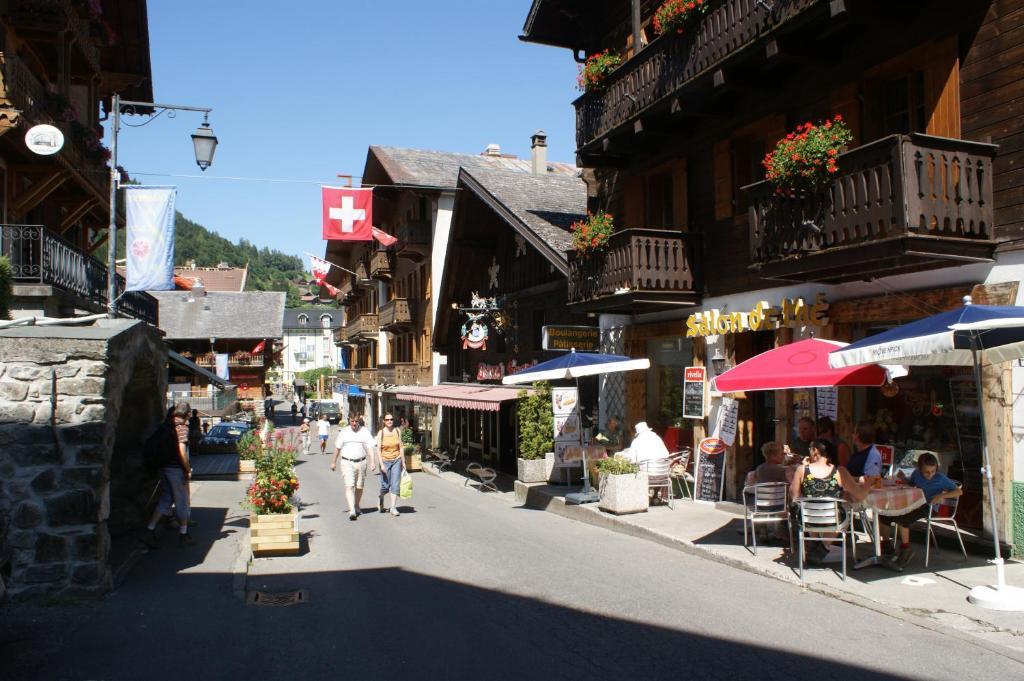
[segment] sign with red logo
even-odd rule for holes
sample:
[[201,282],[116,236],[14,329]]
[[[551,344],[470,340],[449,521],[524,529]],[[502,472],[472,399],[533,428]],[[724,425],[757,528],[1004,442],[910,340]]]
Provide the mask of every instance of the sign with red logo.
[[694,495],[695,500],[712,503],[720,501],[724,490],[724,478],[727,448],[725,442],[721,438],[712,437],[703,439],[699,444],[694,470],[695,474]]
[[699,449],[702,455],[715,456],[725,453],[726,449],[726,445],[724,441],[719,438],[712,437],[701,440],[699,445]]
[[684,372],[683,401],[683,411],[682,416],[686,418],[701,419],[705,418],[705,387],[706,369],[702,367],[687,367]]

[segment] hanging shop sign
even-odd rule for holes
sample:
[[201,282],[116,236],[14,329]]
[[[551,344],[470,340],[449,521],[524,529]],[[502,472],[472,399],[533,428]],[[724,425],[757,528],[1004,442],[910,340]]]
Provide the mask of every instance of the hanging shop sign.
[[683,418],[703,419],[705,415],[705,385],[706,371],[704,367],[687,367],[684,372],[683,403]]
[[469,349],[486,350],[486,345],[489,333],[488,327],[484,319],[485,315],[479,314],[470,314],[461,328],[461,338],[463,342],[463,349]]
[[692,314],[686,319],[686,338],[700,337],[804,326],[826,326],[829,322],[828,314],[829,304],[824,293],[819,293],[812,302],[801,298],[784,298],[779,305],[772,305],[767,301],[760,302],[750,311],[724,312],[717,309],[713,309]]
[[25,139],[25,143],[29,150],[38,155],[48,156],[58,153],[63,147],[65,140],[63,133],[59,128],[48,124],[41,124],[32,127],[26,132]]
[[600,352],[600,327],[577,326],[544,325],[542,329],[542,349],[554,351],[569,351],[574,349],[580,352]]

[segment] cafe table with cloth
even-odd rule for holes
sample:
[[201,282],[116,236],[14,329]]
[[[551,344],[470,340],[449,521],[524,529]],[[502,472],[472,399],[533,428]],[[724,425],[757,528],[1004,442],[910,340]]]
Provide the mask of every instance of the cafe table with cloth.
[[859,512],[870,512],[873,520],[872,525],[873,555],[855,565],[854,570],[869,566],[882,564],[880,533],[881,517],[886,516],[892,517],[902,515],[918,508],[927,502],[922,490],[913,486],[896,484],[893,480],[885,479],[881,481],[881,486],[872,489],[864,499],[851,505],[853,510]]

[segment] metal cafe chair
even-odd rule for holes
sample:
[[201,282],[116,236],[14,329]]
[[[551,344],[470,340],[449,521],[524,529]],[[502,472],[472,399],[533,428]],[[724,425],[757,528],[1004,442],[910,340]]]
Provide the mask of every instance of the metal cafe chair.
[[773,483],[763,483],[746,486],[743,490],[744,508],[744,546],[748,546],[748,524],[750,530],[749,534],[753,541],[753,554],[757,556],[757,540],[756,523],[786,523],[791,549],[793,545],[793,534],[790,514],[788,508],[788,485],[782,481]]
[[[955,532],[959,542],[964,560],[968,558],[960,530],[956,518],[960,497],[949,499],[944,499],[936,504],[929,504],[928,518],[918,520],[926,522],[925,555],[925,567],[928,567],[930,555],[930,546],[934,543],[937,549],[938,545],[932,526],[936,526],[947,530],[951,529]],[[947,509],[948,515],[935,516],[943,509]]]
[[688,448],[670,454],[669,458],[670,466],[670,478],[675,479],[680,479],[689,498],[693,500],[693,493],[690,487],[690,483],[694,481],[694,477],[687,469],[689,466],[692,455],[692,450]]
[[[842,549],[842,579],[846,581],[846,539],[851,527],[850,514],[843,514],[844,501],[833,498],[810,498],[802,497],[795,500],[799,510],[800,524],[798,529],[799,543],[798,559],[800,580],[804,579],[805,541],[833,542],[840,541]],[[838,537],[821,536],[823,532],[838,534]]]
[[656,490],[666,489],[667,503],[670,509],[673,509],[673,483],[671,475],[672,462],[670,458],[662,458],[664,459],[647,460],[640,462],[640,470],[648,474],[648,488]]

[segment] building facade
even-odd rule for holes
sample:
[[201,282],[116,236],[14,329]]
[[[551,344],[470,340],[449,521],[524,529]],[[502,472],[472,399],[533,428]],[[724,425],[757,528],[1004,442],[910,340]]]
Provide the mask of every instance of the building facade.
[[[958,305],[969,292],[977,303],[1020,304],[1022,179],[1014,171],[1024,130],[1015,115],[1024,46],[1007,34],[1024,21],[1019,0],[941,6],[860,1],[714,2],[680,29],[657,35],[652,16],[660,3],[634,0],[628,8],[566,0],[534,0],[524,28],[524,39],[571,49],[578,60],[607,49],[623,63],[575,101],[578,164],[587,168],[592,205],[610,211],[619,227],[602,259],[569,259],[569,305],[601,316],[601,326],[618,331],[627,354],[651,357],[652,371],[627,377],[624,387],[628,421],[646,420],[687,443],[714,428],[723,396],[712,394],[707,419],[682,419],[679,389],[685,366],[729,367],[764,350],[810,335],[848,341]],[[964,482],[963,521],[979,529],[990,522],[984,517],[976,413],[984,408],[996,484],[995,498],[1004,537],[1013,516],[1024,517],[1024,453],[1016,435],[1024,425],[1014,397],[1024,383],[1019,368],[996,366],[985,370],[986,404],[971,403],[962,371],[946,367],[913,370],[894,395],[867,389],[840,390],[833,414],[846,439],[857,421],[870,420],[898,453],[924,449],[940,452],[951,475]],[[737,498],[744,473],[759,462],[759,446],[767,440],[792,441],[797,418],[816,415],[818,397],[811,390],[738,394],[738,428],[726,470],[727,495]],[[836,151],[833,175],[818,189],[779,193],[766,179],[762,159],[800,126],[838,120],[851,129],[854,140]],[[640,260],[637,243],[658,258]],[[1024,543],[1024,527],[1016,526],[1016,541]]]
[[343,368],[341,348],[335,344],[334,333],[343,326],[343,310],[323,307],[316,308],[290,308],[285,310],[282,327],[281,382],[289,386],[306,371],[314,369],[327,368],[338,370]]

